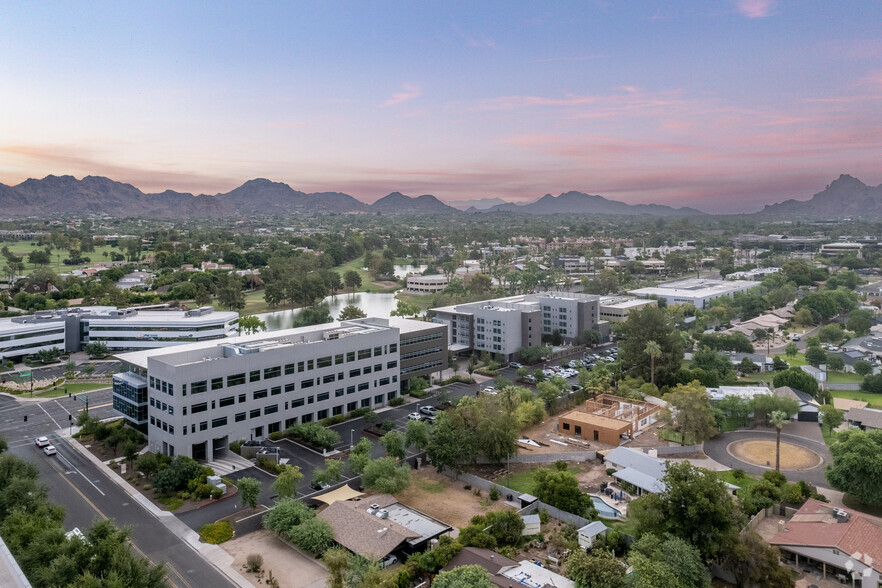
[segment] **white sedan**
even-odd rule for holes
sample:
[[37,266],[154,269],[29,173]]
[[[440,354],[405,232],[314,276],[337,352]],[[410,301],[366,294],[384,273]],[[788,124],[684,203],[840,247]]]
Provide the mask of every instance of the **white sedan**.
[[408,419],[418,421],[422,419],[421,415],[417,412],[413,412],[409,414],[408,415]]
[[54,455],[57,453],[56,448],[52,445],[51,444],[44,447],[43,448],[43,452],[48,456]]
[[47,437],[43,436],[35,438],[35,445],[38,447],[45,447],[50,446],[50,443]]

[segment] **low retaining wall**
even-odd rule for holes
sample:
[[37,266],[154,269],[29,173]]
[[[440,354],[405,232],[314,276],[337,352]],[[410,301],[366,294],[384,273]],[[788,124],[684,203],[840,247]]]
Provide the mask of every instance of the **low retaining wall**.
[[[534,454],[519,454],[511,457],[510,463],[552,463],[558,461],[578,461],[580,462],[594,460],[597,456],[597,452],[592,450],[590,451],[581,451],[554,453]],[[483,464],[487,464],[494,463],[484,458],[479,458],[476,463]]]

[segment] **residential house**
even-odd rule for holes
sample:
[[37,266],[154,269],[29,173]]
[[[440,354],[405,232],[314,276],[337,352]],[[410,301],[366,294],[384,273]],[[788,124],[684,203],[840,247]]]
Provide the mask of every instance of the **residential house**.
[[865,431],[870,430],[877,430],[882,429],[882,410],[866,408],[850,408],[845,416],[846,421],[852,426]]
[[575,583],[563,576],[527,560],[517,562],[487,549],[471,547],[464,547],[441,571],[449,571],[455,568],[467,565],[478,565],[487,570],[490,575],[490,581],[501,588],[510,588],[517,585],[529,588],[575,588]]
[[775,389],[775,394],[780,397],[795,400],[799,403],[799,409],[797,414],[793,415],[798,421],[811,422],[819,422],[819,410],[820,404],[809,394],[792,388],[788,386],[784,386]]

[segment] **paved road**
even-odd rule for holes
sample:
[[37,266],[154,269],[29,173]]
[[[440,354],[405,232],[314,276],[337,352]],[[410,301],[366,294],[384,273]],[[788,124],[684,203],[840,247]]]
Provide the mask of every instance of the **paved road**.
[[19,439],[9,445],[11,452],[36,464],[40,473],[40,479],[49,486],[50,500],[64,507],[67,514],[64,523],[66,529],[90,527],[97,520],[111,518],[117,525],[132,528],[130,538],[135,551],[156,563],[165,562],[170,582],[178,588],[195,588],[203,586],[229,587],[234,586],[228,579],[161,523],[107,477],[103,471],[71,448],[66,441],[52,433],[48,435],[58,451],[58,455],[46,457],[33,443],[33,438]]
[[[749,473],[756,474],[761,474],[770,469],[749,464],[738,460],[728,453],[727,449],[728,445],[739,440],[752,439],[770,439],[774,441],[776,437],[774,430],[766,429],[737,431],[720,435],[704,443],[704,452],[710,457],[717,462],[734,469],[739,468]],[[819,466],[806,470],[782,470],[790,482],[801,480],[813,485],[824,487],[829,486],[824,474],[826,465],[832,463],[832,457],[827,446],[823,443],[803,435],[799,428],[794,429],[795,434],[789,433],[786,425],[781,435],[781,440],[810,449],[821,456],[824,461]],[[810,423],[793,423],[798,425],[802,425]]]

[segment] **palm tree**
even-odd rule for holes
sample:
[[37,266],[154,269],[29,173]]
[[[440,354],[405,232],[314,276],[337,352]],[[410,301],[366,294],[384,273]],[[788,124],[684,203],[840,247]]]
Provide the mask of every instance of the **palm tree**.
[[782,427],[789,422],[790,417],[785,412],[777,410],[779,411],[773,411],[769,416],[770,423],[776,428],[776,471],[780,471],[780,439]]
[[662,349],[658,343],[654,341],[648,341],[645,348],[644,352],[650,356],[651,364],[651,383],[654,387],[655,369],[655,360],[661,357],[662,353]]

